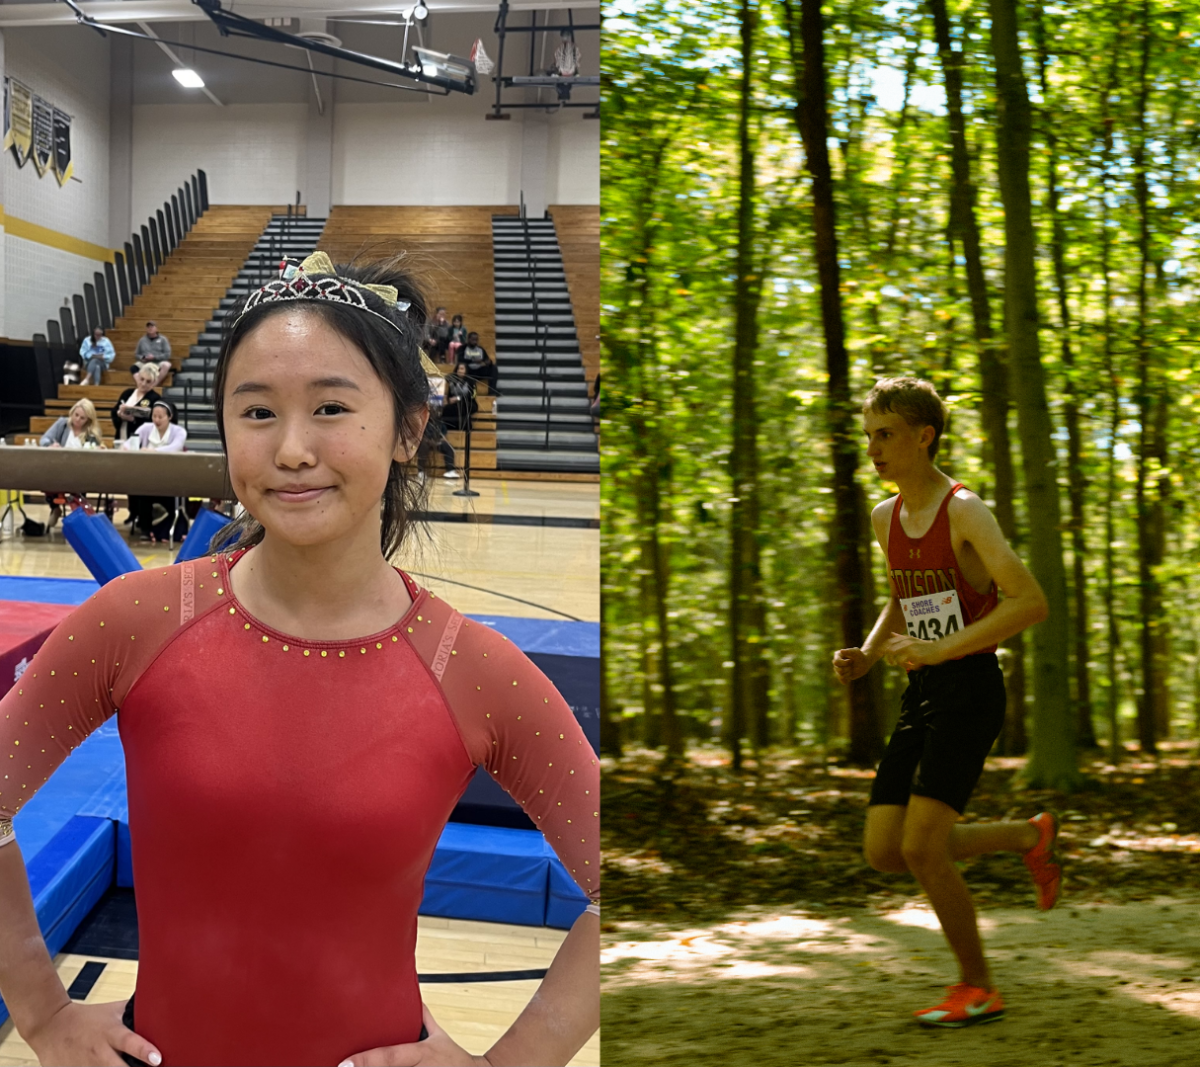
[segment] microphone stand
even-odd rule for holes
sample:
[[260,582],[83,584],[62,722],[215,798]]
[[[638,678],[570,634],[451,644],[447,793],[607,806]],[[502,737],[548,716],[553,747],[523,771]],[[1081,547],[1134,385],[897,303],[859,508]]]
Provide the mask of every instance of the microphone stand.
[[471,459],[471,441],[473,414],[470,409],[475,396],[474,382],[461,400],[465,401],[467,412],[467,418],[465,422],[465,459],[463,467],[463,485],[461,489],[454,491],[453,495],[463,497],[476,497],[481,494],[470,489]]

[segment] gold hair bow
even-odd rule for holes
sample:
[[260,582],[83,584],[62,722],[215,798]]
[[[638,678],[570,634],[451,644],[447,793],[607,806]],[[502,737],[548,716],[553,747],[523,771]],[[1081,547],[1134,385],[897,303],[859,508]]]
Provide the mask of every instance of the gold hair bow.
[[396,305],[398,298],[398,293],[395,287],[386,285],[369,284],[342,278],[336,274],[335,266],[325,251],[315,251],[299,264],[299,269],[307,274],[325,274],[337,277],[342,281],[352,284],[361,289],[367,289],[379,296],[390,306]]

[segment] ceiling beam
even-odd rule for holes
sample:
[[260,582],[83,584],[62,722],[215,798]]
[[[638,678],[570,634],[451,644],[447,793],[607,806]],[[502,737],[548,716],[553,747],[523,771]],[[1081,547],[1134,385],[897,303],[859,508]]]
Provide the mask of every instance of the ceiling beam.
[[[330,0],[252,0],[236,4],[237,14],[250,18],[332,18],[377,15],[396,17],[399,9],[397,0],[360,0],[356,3],[337,3]],[[208,22],[204,12],[188,0],[79,0],[79,8],[99,23],[156,22]],[[66,4],[54,3],[0,3],[0,28],[12,27],[76,25],[75,15]],[[493,13],[498,11],[498,2],[483,0],[426,0],[432,13]],[[599,8],[599,0],[584,0],[572,3],[561,0],[510,0],[510,10],[550,10]]]

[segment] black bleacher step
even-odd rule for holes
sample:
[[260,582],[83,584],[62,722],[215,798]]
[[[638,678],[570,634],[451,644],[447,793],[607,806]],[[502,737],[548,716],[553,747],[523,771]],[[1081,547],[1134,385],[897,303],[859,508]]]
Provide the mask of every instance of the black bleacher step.
[[546,433],[531,430],[497,430],[497,448],[512,449],[528,448],[533,449],[548,448],[552,450],[595,451],[598,447],[598,439],[594,433],[574,432],[551,432],[547,444]]
[[522,336],[510,336],[506,338],[497,338],[497,358],[514,356],[526,360],[541,360],[543,349],[548,358],[571,356],[579,358],[579,345],[573,338],[563,339],[547,339],[535,338],[530,334]]
[[[506,351],[501,347],[497,356],[500,366],[501,377],[506,372],[515,368],[539,367],[543,362],[543,353],[536,351]],[[568,366],[575,362],[582,367],[578,352],[560,351],[548,346],[544,355],[547,368]]]
[[495,331],[497,344],[525,343],[538,348],[544,343],[548,345],[561,347],[563,342],[567,342],[576,337],[575,327],[552,326],[548,324],[528,325],[505,324],[497,326]]
[[[526,416],[502,416],[497,419],[496,426],[498,431],[524,433],[532,433],[545,436],[547,420],[544,415],[538,416],[530,414]],[[592,435],[594,422],[590,417],[558,416],[552,415],[548,422],[551,433],[560,433]]]
[[[510,352],[498,351],[497,360],[500,366],[502,375],[511,369],[518,367],[536,369],[543,361],[543,354],[535,352]],[[556,365],[581,366],[581,361],[578,351],[558,351],[548,348],[544,357],[548,368]]]
[[505,380],[508,386],[505,396],[516,396],[541,395],[543,391],[547,391],[553,396],[587,396],[587,382],[581,377],[579,381],[562,382],[556,380],[543,383],[537,379],[511,379],[506,375]]
[[[544,396],[516,393],[506,393],[502,408],[503,416],[515,415],[538,414],[545,416]],[[550,394],[550,411],[566,416],[571,415],[589,416],[589,399],[585,396],[567,396]]]
[[497,450],[497,469],[504,470],[541,471],[559,473],[599,473],[599,455],[581,452],[550,450],[515,450]]
[[[532,311],[534,306],[532,293],[525,295],[496,295],[495,304],[497,311],[513,312]],[[538,309],[554,311],[562,310],[568,312],[572,311],[569,296],[557,293],[552,296],[538,292],[537,297]]]
[[[506,363],[500,368],[498,386],[502,395],[506,385],[516,382],[539,381],[543,378],[541,364],[516,364]],[[545,369],[545,379],[554,382],[576,382],[585,381],[581,364],[562,363],[556,364],[548,362]]]

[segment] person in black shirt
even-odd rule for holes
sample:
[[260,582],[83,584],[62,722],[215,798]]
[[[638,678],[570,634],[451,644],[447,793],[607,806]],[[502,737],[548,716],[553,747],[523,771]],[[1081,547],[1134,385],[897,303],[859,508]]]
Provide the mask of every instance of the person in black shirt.
[[479,343],[479,334],[471,331],[467,338],[467,343],[458,351],[458,363],[465,364],[467,376],[474,382],[484,381],[488,384],[489,392],[498,395],[497,386],[498,368],[487,352]]

